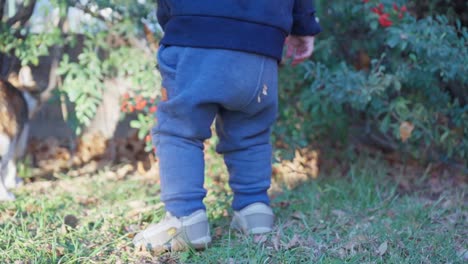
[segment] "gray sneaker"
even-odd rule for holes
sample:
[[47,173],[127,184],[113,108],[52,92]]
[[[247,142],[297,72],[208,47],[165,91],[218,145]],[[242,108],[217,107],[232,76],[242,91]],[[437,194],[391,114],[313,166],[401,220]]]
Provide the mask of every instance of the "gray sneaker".
[[211,241],[209,226],[207,216],[205,210],[199,210],[186,217],[178,218],[167,212],[165,218],[158,223],[151,225],[146,229],[137,234],[134,238],[133,242],[136,248],[146,248],[158,253],[166,251],[181,251],[186,250],[190,247],[197,249],[205,249]]
[[272,230],[274,219],[274,215],[272,209],[264,203],[254,203],[239,211],[235,211],[231,224],[231,228],[238,230],[246,234],[260,234],[265,233],[273,231]]

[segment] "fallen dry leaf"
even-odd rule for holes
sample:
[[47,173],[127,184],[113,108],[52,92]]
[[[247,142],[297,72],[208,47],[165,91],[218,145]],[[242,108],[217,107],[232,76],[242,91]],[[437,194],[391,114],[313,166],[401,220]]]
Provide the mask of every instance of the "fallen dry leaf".
[[354,250],[354,248],[358,247],[369,240],[366,236],[360,235],[356,235],[358,236],[352,237],[350,241],[346,243],[343,247],[348,250]]
[[254,235],[253,239],[254,243],[260,244],[265,242],[267,240],[267,236],[265,235]]
[[318,161],[319,154],[317,151],[305,148],[303,149],[296,149],[295,154],[293,160],[283,160],[277,164],[273,168],[273,176],[275,181],[279,183],[284,184],[290,189],[292,189],[298,186],[302,183],[310,179],[314,179],[318,177],[319,169]]
[[337,252],[337,253],[341,259],[347,258],[346,257],[346,250],[342,248],[340,248]]
[[335,209],[331,211],[332,214],[340,218],[346,216],[346,212],[342,211],[344,210]]
[[131,201],[127,203],[127,204],[130,208],[135,209],[145,208],[146,206],[146,202],[139,200],[133,200],[135,201]]
[[276,251],[279,251],[280,249],[280,233],[278,230],[272,239],[273,246]]
[[399,127],[400,133],[400,137],[402,141],[402,142],[406,142],[411,136],[412,132],[414,129],[415,128],[413,124],[409,122],[405,121],[400,124],[400,129]]
[[299,211],[294,212],[291,216],[294,219],[300,220],[302,221],[306,219],[306,216],[304,215],[305,214]]
[[137,247],[135,247],[134,251],[135,255],[142,257],[152,257],[151,252],[147,250],[147,248],[145,246],[141,245]]
[[131,164],[127,164],[118,169],[116,173],[117,173],[118,179],[122,179],[130,173],[134,171],[134,166],[131,165]]
[[61,246],[57,246],[56,248],[55,246],[55,251],[57,256],[61,256],[65,255],[66,250],[65,248]]
[[88,206],[97,204],[99,201],[100,200],[96,197],[90,196],[80,195],[75,198],[76,202],[83,206]]
[[458,250],[457,248],[457,253],[458,257],[462,259],[464,261],[468,261],[468,249],[466,248],[459,248]]
[[138,232],[140,229],[138,225],[132,224],[133,225],[124,226],[124,231],[129,234],[128,235],[129,238],[133,238],[135,236],[136,232]]
[[286,248],[287,250],[298,246],[300,245],[299,240],[300,242],[300,237],[296,234],[294,234],[293,238],[290,240],[286,246]]
[[379,246],[378,250],[378,254],[381,256],[382,256],[387,252],[388,248],[388,242],[386,241],[384,242]]
[[214,229],[215,233],[215,236],[219,238],[220,237],[222,236],[223,232],[223,231],[222,227],[218,227]]

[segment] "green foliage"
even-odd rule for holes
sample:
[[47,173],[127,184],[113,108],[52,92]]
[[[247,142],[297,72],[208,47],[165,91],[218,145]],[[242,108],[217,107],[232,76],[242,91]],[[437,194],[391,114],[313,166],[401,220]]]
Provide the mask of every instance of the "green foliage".
[[0,22],[0,53],[11,54],[17,57],[21,61],[22,65],[26,65],[30,64],[34,65],[38,65],[39,57],[48,55],[50,46],[63,44],[59,30],[55,29],[45,33],[36,35],[29,34],[22,36],[20,34],[20,30],[12,28],[8,28],[4,23]]
[[[391,150],[400,150],[423,159],[453,159],[466,160],[468,156],[468,74],[468,54],[466,20],[466,8],[461,1],[454,1],[452,5],[447,5],[445,0],[434,0],[417,3],[404,0],[388,0],[350,1],[341,0],[337,1],[315,1],[324,31],[318,38],[314,59],[297,68],[285,67],[281,70],[280,119],[275,128],[275,141],[286,144],[291,150],[295,146],[305,146],[326,136],[335,140],[345,141],[357,131],[372,143]],[[83,48],[77,58],[64,56],[60,63],[59,72],[64,78],[60,90],[73,105],[69,120],[78,133],[92,120],[101,102],[106,80],[130,80],[130,97],[142,96],[123,112],[140,111],[140,118],[132,122],[132,126],[140,130],[139,137],[143,139],[155,121],[149,114],[151,106],[137,107],[142,102],[156,102],[158,91],[158,80],[154,73],[154,57],[142,46],[143,30],[142,20],[154,23],[151,13],[155,5],[154,1],[104,0],[80,2],[72,2],[65,0],[49,1],[64,19],[70,7],[77,8],[94,19],[80,28],[84,37]],[[40,56],[47,55],[51,46],[58,45],[74,46],[77,41],[76,34],[64,34],[62,28],[50,25],[41,33],[32,34],[26,26],[8,26],[4,17],[0,23],[0,52],[17,56],[23,64],[37,64]],[[411,128],[402,135],[403,124]],[[388,21],[382,21],[382,14],[387,14]]]
[[[79,50],[79,55],[75,58],[66,54],[61,58],[58,72],[63,78],[62,84],[58,89],[72,105],[73,109],[68,121],[77,133],[81,133],[83,127],[89,125],[101,103],[106,80],[129,81],[131,90],[148,98],[154,98],[157,92],[158,82],[155,74],[155,61],[145,41],[145,36],[143,32],[143,20],[150,24],[154,22],[151,15],[156,6],[155,1],[138,2],[126,0],[106,0],[78,2],[63,0],[55,0],[49,2],[51,9],[41,15],[45,16],[50,15],[54,9],[58,10],[59,17],[62,22],[68,19],[68,9],[80,10],[90,18],[78,28],[80,34],[66,31],[65,27],[55,25],[51,22],[45,24],[44,29],[40,32],[31,33],[29,26],[22,26],[8,27],[6,18],[0,22],[0,52],[16,56],[23,65],[30,64],[37,65],[40,57],[48,55],[52,46],[61,46],[74,47]],[[79,35],[84,37],[83,42],[78,41]],[[27,3],[19,8],[29,5]]]
[[155,121],[153,115],[146,113],[148,112],[144,112],[138,114],[136,119],[132,120],[130,123],[130,127],[134,128],[138,130],[138,134],[137,135],[140,140],[146,139],[145,140],[146,142],[145,151],[149,152],[153,150],[153,147],[152,142],[150,137],[147,136],[151,133],[150,132],[151,128],[155,125]]
[[[100,24],[95,25],[87,30],[84,50],[78,57],[78,62],[71,62],[64,60],[61,65],[61,73],[65,76],[64,80],[63,91],[75,106],[75,118],[78,122],[77,129],[78,134],[82,125],[87,126],[94,116],[101,101],[101,96],[104,88],[104,80],[114,78],[118,80],[126,79],[131,81],[132,89],[148,97],[155,97],[157,84],[154,72],[155,63],[154,58],[144,51],[139,43],[143,37],[143,25],[141,20],[149,15],[155,5],[154,3],[138,4],[133,1],[91,1],[87,5],[95,11],[91,12],[105,23],[104,29]],[[112,10],[111,15],[106,18],[98,14],[105,10]]]
[[[468,48],[466,44],[468,39],[468,31],[458,23],[452,24],[445,16],[425,17],[417,20],[411,13],[399,11],[406,1],[397,1],[395,9],[390,1],[383,1],[383,13],[389,13],[392,22],[391,26],[384,27],[379,21],[380,15],[370,10],[379,5],[379,1],[369,1],[368,3],[344,1],[319,1],[320,13],[327,14],[321,21],[324,31],[319,37],[313,60],[296,69],[286,69],[283,73],[282,83],[283,89],[280,95],[282,105],[280,125],[294,126],[299,123],[302,129],[299,139],[293,131],[285,132],[281,126],[275,131],[283,138],[289,139],[291,143],[306,142],[325,136],[345,140],[349,134],[351,127],[362,127],[367,138],[380,138],[377,143],[393,150],[402,150],[420,158],[464,159],[468,158],[468,107],[466,103],[468,87]],[[410,136],[408,140],[401,134],[402,124],[414,125],[414,130],[409,131]],[[293,85],[284,81],[292,70],[300,78],[296,79]],[[308,120],[312,120],[307,124],[303,123]]]
[[[68,98],[75,106],[74,116],[79,123],[85,125],[89,125],[101,101],[104,87],[103,80],[102,62],[96,55],[92,47],[90,42],[86,42],[84,51],[78,57],[79,61],[75,63],[71,62],[66,54],[61,62],[61,66],[58,73],[65,76],[63,84],[62,91],[66,94]],[[77,133],[81,132],[80,126],[76,126]]]

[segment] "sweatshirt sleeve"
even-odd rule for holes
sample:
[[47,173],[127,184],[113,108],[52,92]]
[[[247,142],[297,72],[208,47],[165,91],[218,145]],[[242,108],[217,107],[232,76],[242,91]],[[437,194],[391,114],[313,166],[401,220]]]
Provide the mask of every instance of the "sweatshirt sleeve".
[[315,16],[315,11],[314,4],[313,0],[294,0],[293,17],[293,23],[291,31],[292,36],[293,35],[306,36],[315,35],[321,32],[321,28]]

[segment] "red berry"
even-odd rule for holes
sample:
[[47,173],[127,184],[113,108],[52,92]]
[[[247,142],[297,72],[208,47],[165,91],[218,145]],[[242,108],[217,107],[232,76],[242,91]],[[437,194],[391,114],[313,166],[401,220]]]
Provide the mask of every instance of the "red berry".
[[379,18],[379,20],[378,20],[381,26],[385,27],[389,27],[394,23],[390,20],[389,15],[390,14],[382,14]]
[[142,99],[139,101],[137,101],[136,107],[135,105],[136,110],[140,111],[144,109],[146,107],[147,103],[147,101]]
[[137,103],[143,100],[143,97],[141,95],[137,95],[139,96],[135,97],[135,100]]

